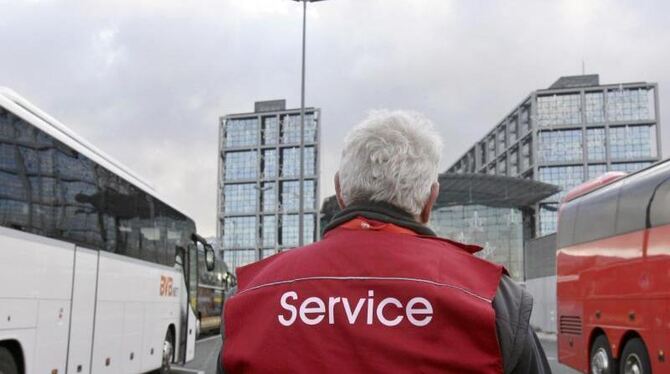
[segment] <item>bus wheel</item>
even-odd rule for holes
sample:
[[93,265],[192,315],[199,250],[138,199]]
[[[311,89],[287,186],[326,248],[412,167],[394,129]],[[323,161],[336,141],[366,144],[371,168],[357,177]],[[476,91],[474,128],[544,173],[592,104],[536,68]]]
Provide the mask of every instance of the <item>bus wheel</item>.
[[162,362],[160,370],[160,374],[166,374],[170,372],[171,366],[174,356],[174,341],[171,330],[168,328],[163,345],[162,352]]
[[616,363],[613,358],[607,337],[604,335],[600,335],[594,340],[590,354],[590,374],[616,374]]
[[13,356],[9,350],[4,347],[0,346],[0,373],[7,374],[19,374],[18,367]]
[[624,347],[620,362],[620,374],[647,374],[651,373],[651,367],[647,350],[642,340],[638,338],[633,338],[626,343]]

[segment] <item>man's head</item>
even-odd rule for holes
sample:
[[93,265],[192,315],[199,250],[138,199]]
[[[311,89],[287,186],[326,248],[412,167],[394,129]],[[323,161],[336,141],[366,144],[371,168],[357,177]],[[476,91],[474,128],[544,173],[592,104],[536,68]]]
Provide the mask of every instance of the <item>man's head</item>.
[[439,190],[438,180],[438,167],[442,146],[441,141],[430,120],[418,113],[401,111],[374,111],[351,131],[346,137],[339,170],[335,177],[335,184],[338,202],[342,208],[355,203],[368,201],[389,203],[410,213],[420,222],[427,223]]

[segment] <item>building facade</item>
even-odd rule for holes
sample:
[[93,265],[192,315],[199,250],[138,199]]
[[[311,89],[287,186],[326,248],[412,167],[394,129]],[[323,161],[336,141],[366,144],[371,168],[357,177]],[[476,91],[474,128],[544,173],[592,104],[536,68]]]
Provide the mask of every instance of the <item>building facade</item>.
[[[308,244],[316,241],[319,231],[318,211],[319,191],[319,162],[320,110],[316,108],[306,108],[304,126],[301,137],[300,109],[287,109],[283,99],[265,102],[256,102],[254,113],[231,114],[220,118],[219,146],[217,234],[223,250],[225,260],[233,272],[236,268],[272,255],[279,251],[298,246],[300,220],[303,220],[303,243]],[[300,165],[301,153],[303,160],[302,171]],[[300,198],[303,202],[301,215]]]
[[579,76],[562,77],[549,88],[534,91],[527,97],[449,168],[448,172],[461,173],[482,173],[518,177],[540,181],[561,187],[560,192],[536,204],[533,224],[536,237],[556,232],[556,214],[560,200],[570,189],[607,171],[619,171],[632,172],[650,165],[661,159],[660,127],[657,84],[643,82],[600,85],[598,75],[583,75]]

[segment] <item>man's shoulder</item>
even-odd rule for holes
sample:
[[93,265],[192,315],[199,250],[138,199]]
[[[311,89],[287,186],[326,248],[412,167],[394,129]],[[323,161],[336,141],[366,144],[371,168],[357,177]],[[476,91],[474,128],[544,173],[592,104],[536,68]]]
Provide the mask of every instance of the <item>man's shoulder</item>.
[[238,290],[243,291],[259,281],[279,276],[288,272],[298,264],[305,262],[305,256],[309,257],[321,246],[319,241],[311,244],[301,247],[283,249],[282,251],[252,263],[236,268],[236,276],[238,280]]
[[533,303],[532,296],[520,285],[514,281],[509,276],[505,275],[501,278],[495,297],[492,304],[496,314],[496,325],[501,352],[506,368],[513,363],[518,361],[523,352],[523,348],[527,342],[525,341],[528,337],[528,332]]

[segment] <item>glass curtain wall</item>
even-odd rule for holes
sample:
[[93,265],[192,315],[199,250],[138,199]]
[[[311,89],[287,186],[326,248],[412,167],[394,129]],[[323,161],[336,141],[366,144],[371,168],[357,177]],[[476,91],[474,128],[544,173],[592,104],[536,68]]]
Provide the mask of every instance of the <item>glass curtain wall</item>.
[[431,215],[430,226],[436,231],[438,235],[458,241],[482,246],[483,250],[477,253],[478,256],[505,266],[515,280],[523,280],[523,223],[521,211],[517,209],[488,207],[480,205],[460,205],[435,209]]
[[571,189],[587,180],[594,178],[608,171],[618,171],[633,172],[651,164],[653,160],[658,158],[655,117],[654,90],[647,88],[627,88],[622,87],[581,93],[541,95],[537,98],[538,138],[538,180],[560,186],[563,191],[545,200],[539,207],[539,218],[540,236],[556,231],[556,213],[557,203]]
[[[221,231],[225,260],[233,269],[298,245],[300,190],[300,116],[298,112],[285,114],[270,114],[264,113],[245,118],[227,118],[222,125],[222,185],[220,201]],[[304,178],[304,243],[309,244],[316,240],[317,155],[318,119],[314,113],[307,112],[305,117]]]

